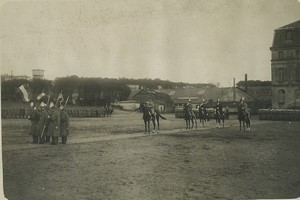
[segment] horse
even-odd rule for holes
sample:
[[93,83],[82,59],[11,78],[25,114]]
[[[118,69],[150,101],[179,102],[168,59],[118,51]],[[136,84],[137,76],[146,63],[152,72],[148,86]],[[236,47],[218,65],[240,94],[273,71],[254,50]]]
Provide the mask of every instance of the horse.
[[[240,126],[240,129],[241,131],[241,127],[243,123],[243,128],[245,132],[246,127],[248,131],[250,131],[251,122],[251,118],[250,113],[245,110],[245,108],[241,108],[243,109],[239,109],[238,112],[238,118]],[[246,126],[245,125],[246,123]]]
[[216,122],[218,126],[219,129],[220,127],[221,119],[222,121],[223,127],[224,129],[224,126],[225,116],[223,112],[221,114],[219,110],[216,110],[215,116],[216,118]]
[[143,118],[145,127],[145,135],[148,131],[148,134],[150,134],[150,121],[151,119],[153,123],[155,123],[155,119],[153,119],[152,115],[149,109],[143,104],[141,104],[139,110],[142,110],[143,114]]
[[141,104],[139,110],[142,110],[143,112],[143,118],[145,125],[145,133],[150,133],[150,122],[151,120],[153,124],[153,128],[152,132],[153,134],[156,129],[156,122],[157,124],[157,133],[159,133],[160,129],[160,118],[166,120],[166,118],[160,114],[157,110],[152,109],[143,104]]
[[152,114],[153,130],[153,132],[152,130],[153,134],[156,128],[156,122],[157,124],[157,133],[159,133],[160,129],[160,118],[166,120],[166,118],[161,115],[158,111],[154,111],[154,114]]
[[209,121],[209,116],[207,112],[207,109],[204,107],[199,106],[198,110],[199,112],[199,116],[200,124],[202,123],[203,128],[205,126],[205,122]]
[[[194,124],[195,123],[197,129],[197,119],[194,113],[192,112],[194,111],[189,110],[187,106],[188,105],[184,105],[183,111],[184,113],[184,118],[186,122],[186,129],[190,129],[192,128],[193,130]],[[190,126],[190,122],[192,122],[192,127]]]

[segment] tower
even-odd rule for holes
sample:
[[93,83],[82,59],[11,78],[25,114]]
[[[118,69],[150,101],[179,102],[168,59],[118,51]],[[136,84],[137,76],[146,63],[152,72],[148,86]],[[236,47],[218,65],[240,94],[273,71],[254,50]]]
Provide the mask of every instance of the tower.
[[46,70],[38,69],[32,69],[32,75],[33,79],[43,79],[44,77],[44,71]]

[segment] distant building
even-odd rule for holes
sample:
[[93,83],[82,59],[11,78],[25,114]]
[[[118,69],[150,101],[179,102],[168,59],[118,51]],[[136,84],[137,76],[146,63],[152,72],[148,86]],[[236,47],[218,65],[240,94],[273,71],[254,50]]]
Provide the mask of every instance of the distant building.
[[293,108],[297,107],[300,108],[300,20],[293,23],[286,25],[275,30],[272,47],[270,48],[271,52],[271,59],[272,81],[272,103],[274,108]]
[[32,75],[33,79],[43,79],[44,77],[44,71],[46,70],[38,69],[32,69]]
[[248,86],[247,89],[247,91],[245,91],[245,88],[240,88],[244,90],[244,92],[254,97],[256,99],[254,100],[263,101],[267,101],[271,102],[272,96],[272,87],[270,86]]
[[30,80],[31,78],[29,76],[25,75],[20,75],[16,76],[7,74],[3,74],[2,76],[1,74],[1,81],[5,81],[12,80],[21,79]]
[[140,86],[138,85],[127,85],[133,93],[134,92],[135,92],[139,90],[140,88]]
[[203,99],[205,99],[207,106],[212,108],[216,105],[217,99],[220,99],[224,107],[228,106],[231,113],[237,112],[237,106],[240,100],[240,99],[244,98],[248,106],[251,110],[251,113],[255,109],[257,109],[253,107],[254,98],[243,91],[241,89],[232,87],[220,88],[214,87],[216,88],[208,88],[204,89],[194,88],[172,89],[163,89],[158,91],[165,93],[169,95],[173,101],[175,107],[181,107],[185,104],[190,100],[194,108],[201,104]]

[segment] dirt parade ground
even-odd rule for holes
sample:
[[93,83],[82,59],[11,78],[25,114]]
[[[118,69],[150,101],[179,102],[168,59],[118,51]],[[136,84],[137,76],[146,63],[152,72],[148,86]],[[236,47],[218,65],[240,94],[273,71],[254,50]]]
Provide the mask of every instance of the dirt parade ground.
[[5,197],[9,200],[92,200],[102,199],[121,200],[197,199],[283,199],[300,197],[300,122],[259,121],[254,116],[250,132],[239,131],[238,122],[235,116],[230,116],[231,119],[225,122],[225,128],[216,129],[214,120],[209,121],[209,127],[194,129],[189,131],[185,130],[185,120],[176,118],[173,114],[166,114],[167,120],[162,120],[160,133],[144,134],[144,125],[141,113],[120,111],[116,110],[112,117],[100,118],[71,118],[70,125],[70,136],[66,145],[30,144],[31,139],[27,134],[31,122],[26,119],[2,119],[3,175]]

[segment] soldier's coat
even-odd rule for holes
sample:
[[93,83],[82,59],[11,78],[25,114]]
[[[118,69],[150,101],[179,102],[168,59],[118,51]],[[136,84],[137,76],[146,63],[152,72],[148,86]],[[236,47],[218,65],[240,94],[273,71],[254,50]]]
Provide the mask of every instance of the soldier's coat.
[[55,109],[52,113],[51,111],[49,125],[47,132],[47,136],[55,137],[59,137],[60,135],[60,112],[56,110]]
[[31,126],[29,131],[29,135],[36,136],[38,136],[38,132],[37,128],[38,130],[39,115],[38,111],[35,109],[33,109],[28,117],[28,118],[31,122]]
[[61,119],[60,126],[60,136],[68,136],[69,134],[69,117],[67,113],[63,110],[60,113],[60,121]]
[[[48,113],[46,110],[43,110],[40,114],[40,120],[38,124],[38,135],[41,136],[43,131],[43,128],[44,130],[43,136],[46,136],[47,131],[46,127],[47,128],[49,122]],[[45,130],[44,128],[45,127]]]

